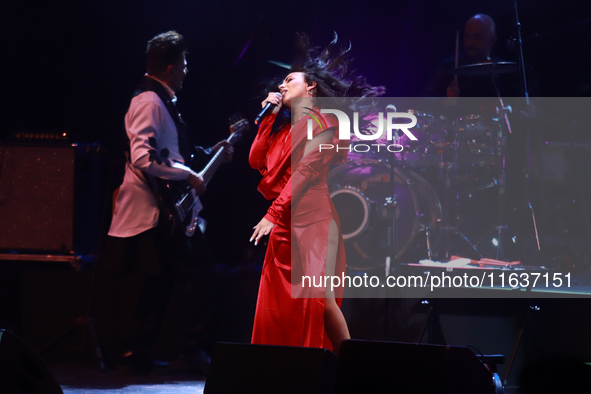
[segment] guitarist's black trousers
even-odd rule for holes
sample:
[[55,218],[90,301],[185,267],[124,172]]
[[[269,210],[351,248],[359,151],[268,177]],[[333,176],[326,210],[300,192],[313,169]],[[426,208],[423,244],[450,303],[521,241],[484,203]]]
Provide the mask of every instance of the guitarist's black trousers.
[[201,349],[207,350],[212,346],[211,327],[214,300],[213,291],[214,260],[203,235],[198,228],[192,238],[181,235],[170,237],[167,226],[160,224],[158,226],[133,237],[125,238],[108,237],[105,247],[103,270],[139,274],[143,280],[135,313],[134,326],[131,336],[127,341],[126,350],[141,354],[148,354],[151,347],[158,341],[164,320],[167,316],[172,319],[172,326],[176,328],[175,350],[183,354],[190,354]]

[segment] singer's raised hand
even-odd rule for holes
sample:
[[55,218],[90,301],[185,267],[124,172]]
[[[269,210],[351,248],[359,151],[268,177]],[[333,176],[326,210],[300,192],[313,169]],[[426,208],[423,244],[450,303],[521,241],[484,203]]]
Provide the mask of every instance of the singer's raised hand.
[[268,103],[270,103],[276,106],[273,110],[272,114],[277,114],[281,108],[282,106],[282,94],[277,92],[269,92],[268,97],[264,100],[263,100],[261,104],[263,109],[267,104]]

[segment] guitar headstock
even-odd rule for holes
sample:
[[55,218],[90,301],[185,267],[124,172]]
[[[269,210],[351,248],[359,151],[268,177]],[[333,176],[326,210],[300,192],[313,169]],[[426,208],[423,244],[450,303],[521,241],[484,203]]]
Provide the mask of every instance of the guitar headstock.
[[247,119],[239,113],[233,115],[229,118],[230,128],[230,133],[233,134],[241,134],[244,132],[249,130],[250,126],[248,119]]

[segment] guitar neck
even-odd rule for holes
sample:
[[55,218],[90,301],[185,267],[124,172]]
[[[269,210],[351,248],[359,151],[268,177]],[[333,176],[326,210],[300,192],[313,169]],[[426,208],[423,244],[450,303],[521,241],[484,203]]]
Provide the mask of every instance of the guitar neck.
[[[223,154],[226,147],[221,147],[215,154],[209,162],[203,169],[199,174],[203,178],[205,185],[207,185],[221,164],[223,162],[224,158]],[[240,138],[240,133],[233,133],[226,141],[228,142],[229,146],[233,146],[236,141]]]

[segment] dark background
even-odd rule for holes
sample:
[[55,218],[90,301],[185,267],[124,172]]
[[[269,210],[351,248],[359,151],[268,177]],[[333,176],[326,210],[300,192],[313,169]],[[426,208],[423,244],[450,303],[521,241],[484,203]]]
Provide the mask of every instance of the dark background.
[[[516,36],[514,2],[485,0],[437,1],[416,0],[301,3],[282,1],[191,1],[85,0],[58,2],[13,2],[2,10],[1,59],[3,103],[0,141],[10,141],[16,132],[67,132],[71,142],[100,143],[106,164],[101,175],[106,213],[114,184],[111,176],[116,160],[116,146],[133,89],[144,72],[144,53],[146,42],[158,33],[174,29],[184,35],[189,45],[188,74],[178,98],[183,116],[199,143],[209,146],[227,136],[228,116],[239,110],[252,120],[259,109],[267,82],[288,72],[268,61],[292,62],[295,32],[308,32],[316,45],[327,45],[336,30],[343,45],[352,42],[353,67],[373,85],[385,85],[388,97],[420,96],[439,62],[454,53],[456,29],[461,31],[467,18],[477,13],[487,13],[496,21],[498,40],[495,51],[503,60],[516,61],[516,53],[505,46],[507,39]],[[541,96],[554,97],[590,96],[591,45],[590,2],[518,0],[526,62],[535,67]],[[248,153],[254,130],[237,145],[233,163],[223,167],[204,198],[204,215],[209,221],[208,235],[217,260],[239,270],[245,262],[260,262],[265,251],[248,243],[251,227],[259,221],[269,204],[255,191],[260,176],[247,166]],[[70,272],[66,276],[31,265],[24,272],[13,266],[4,269],[2,275],[11,285],[4,290],[27,294],[8,307],[20,318],[25,339],[38,346],[52,337],[67,320],[85,308],[82,298],[92,280],[88,273],[82,277]],[[493,307],[451,301],[442,323],[449,326],[448,342],[467,340],[460,333],[474,336],[484,324],[501,343],[507,357],[527,306],[500,301]],[[251,271],[244,277],[227,275],[223,281],[222,309],[218,321],[224,339],[247,340],[258,279]],[[539,346],[547,335],[564,338],[553,342],[554,349],[586,349],[589,323],[574,316],[588,313],[588,303],[576,303],[565,309],[558,301],[551,301],[529,350]],[[376,317],[406,301],[384,306],[368,300],[349,303],[346,310],[354,336],[375,339],[415,340],[421,326],[405,325],[412,333],[389,334],[388,324],[377,318],[373,331],[363,324],[373,312]],[[392,314],[402,319],[416,318],[410,307],[404,306]],[[470,331],[463,320],[448,320],[463,315],[477,316],[471,322],[479,327]],[[61,317],[38,323],[53,308]],[[108,227],[109,215],[103,215],[102,234]],[[498,315],[511,318],[490,323]],[[575,333],[567,341],[564,329]],[[501,352],[492,346],[484,352]],[[494,332],[493,327],[511,332]],[[359,318],[361,309],[368,313]]]
[[[401,1],[300,3],[277,1],[108,1],[22,2],[9,6],[3,14],[2,69],[5,102],[0,140],[7,140],[16,131],[50,131],[67,132],[71,142],[100,142],[108,155],[114,155],[132,91],[144,72],[144,51],[147,40],[163,31],[174,29],[184,35],[189,44],[188,75],[178,97],[183,116],[200,144],[210,145],[227,136],[227,116],[239,110],[252,119],[258,110],[266,82],[286,74],[286,70],[272,64],[270,60],[288,63],[292,62],[295,32],[308,32],[316,45],[327,45],[336,30],[343,46],[350,40],[353,46],[353,68],[372,84],[385,86],[389,97],[420,96],[440,60],[454,54],[456,29],[462,31],[465,20],[476,13],[488,13],[496,21],[498,40],[495,50],[501,58],[514,62],[517,54],[506,47],[506,40],[516,36],[514,3],[510,1]],[[541,96],[589,96],[591,58],[586,53],[591,44],[590,3],[565,1],[518,1],[526,61],[536,68]],[[241,260],[250,253],[247,240],[250,229],[259,220],[267,205],[254,189],[259,175],[249,169],[246,160],[254,131],[237,147],[234,163],[225,167],[210,186],[204,214],[210,221],[210,236],[215,240],[222,261]]]

